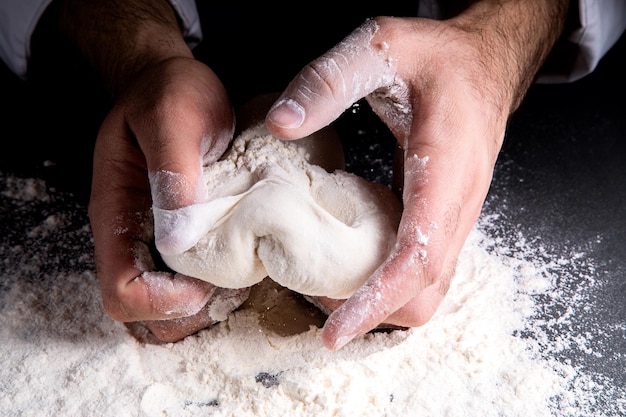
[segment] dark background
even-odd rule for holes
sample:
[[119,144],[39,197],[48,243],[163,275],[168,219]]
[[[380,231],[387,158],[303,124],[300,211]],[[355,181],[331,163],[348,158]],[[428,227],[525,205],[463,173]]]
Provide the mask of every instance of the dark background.
[[[498,214],[497,224],[489,226],[489,232],[514,246],[520,233],[564,258],[584,252],[585,264],[595,266],[588,270],[600,284],[590,287],[587,302],[590,306],[563,330],[591,336],[593,345],[603,355],[589,355],[573,348],[560,354],[586,369],[607,377],[618,387],[626,387],[626,111],[624,104],[626,90],[626,40],[623,36],[591,75],[573,83],[532,86],[519,110],[513,115],[496,168],[492,187],[484,208],[484,215]],[[0,68],[0,88],[3,104],[0,121],[4,133],[0,148],[0,171],[14,175],[44,178],[52,187],[69,192],[81,204],[87,203],[91,171],[91,150],[101,117],[105,114],[108,103],[92,78],[81,76],[83,67],[54,36],[42,36],[39,31],[33,49],[36,66],[31,83],[22,82],[5,68]],[[262,6],[246,6],[245,14],[236,7],[214,6],[198,1],[206,39],[195,51],[198,58],[208,63],[222,78],[237,105],[258,94],[281,90],[302,66],[335,44],[368,16],[380,14],[412,14],[411,10],[363,10],[358,14],[328,14],[333,8],[318,7],[295,20],[284,20],[281,14]],[[385,184],[391,181],[391,152],[395,142],[386,129],[371,113],[363,101],[347,112],[336,124],[346,147],[348,169]],[[548,316],[558,314],[563,305],[549,305],[545,312]],[[599,407],[611,407],[612,398],[600,398]],[[563,279],[563,285],[577,286],[585,283]],[[580,271],[565,269],[562,274],[574,276]]]

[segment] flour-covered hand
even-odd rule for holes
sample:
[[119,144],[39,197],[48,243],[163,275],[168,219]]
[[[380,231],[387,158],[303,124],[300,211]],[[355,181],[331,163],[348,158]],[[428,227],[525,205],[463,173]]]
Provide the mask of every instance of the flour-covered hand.
[[208,314],[199,314],[197,324],[192,326],[180,318],[197,314],[212,296],[215,287],[204,282],[171,272],[159,262],[155,244],[172,251],[184,243],[187,233],[184,221],[177,224],[153,224],[152,208],[174,209],[201,201],[203,194],[202,165],[216,160],[225,149],[232,135],[233,115],[223,90],[210,83],[220,83],[207,67],[195,60],[183,57],[168,60],[144,71],[141,78],[123,93],[101,126],[94,153],[94,174],[89,212],[94,236],[98,274],[105,307],[112,317],[121,321],[135,321],[177,319],[171,329],[162,322],[154,325],[156,336],[166,340],[177,339],[213,323]]
[[478,1],[455,18],[444,21],[415,18],[380,17],[366,22],[338,45],[303,69],[289,85],[267,114],[266,123],[273,136],[289,140],[303,137],[329,124],[354,103],[364,97],[398,140],[403,156],[402,178],[403,213],[395,246],[387,258],[360,289],[347,300],[320,300],[332,311],[325,324],[322,335],[327,348],[337,349],[382,323],[411,327],[425,324],[436,311],[449,287],[460,251],[479,215],[489,188],[497,156],[502,144],[509,116],[517,107],[562,27],[565,11],[564,1],[534,0],[530,2],[506,2],[495,7]]
[[183,38],[175,14],[166,0],[136,0],[111,3],[96,0],[62,2],[61,25],[88,61],[102,77],[115,102],[99,130],[94,152],[94,164],[89,214],[93,233],[97,273],[105,309],[112,318],[125,322],[145,321],[157,338],[167,341],[177,340],[213,323],[225,314],[212,307],[237,305],[245,300],[245,290],[226,294],[208,283],[171,272],[160,260],[154,242],[165,250],[174,251],[186,243],[185,223],[153,225],[152,205],[164,209],[173,209],[199,202],[203,197],[202,165],[217,160],[226,149],[234,131],[233,109],[222,83],[209,67],[195,59]]

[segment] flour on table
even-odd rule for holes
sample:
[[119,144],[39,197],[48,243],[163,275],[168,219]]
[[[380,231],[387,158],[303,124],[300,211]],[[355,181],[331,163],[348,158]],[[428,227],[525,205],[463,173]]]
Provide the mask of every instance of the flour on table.
[[178,224],[183,218],[194,225],[184,229],[196,233],[193,239],[186,237],[185,241],[196,242],[192,247],[180,247],[175,251],[163,247],[157,235],[157,247],[167,265],[177,272],[210,282],[219,287],[230,288],[244,288],[258,283],[268,276],[281,285],[302,294],[343,299],[352,295],[387,257],[394,243],[401,212],[400,202],[388,188],[342,170],[329,172],[309,160],[307,150],[296,142],[281,141],[268,134],[262,124],[245,131],[235,139],[230,149],[220,161],[205,167],[204,176],[208,192],[206,202],[174,210],[153,209],[156,224]]
[[[513,234],[505,244],[493,229],[493,220],[482,217],[463,248],[450,290],[431,322],[416,329],[368,334],[331,353],[320,341],[319,317],[311,317],[310,303],[302,303],[299,314],[291,314],[300,299],[292,292],[266,279],[255,286],[250,303],[229,314],[226,320],[177,343],[159,345],[139,343],[123,325],[105,315],[96,278],[86,207],[75,204],[72,198],[50,190],[43,181],[7,176],[0,172],[0,354],[0,413],[3,417],[76,416],[120,417],[355,417],[442,417],[621,417],[626,415],[626,385],[582,364],[586,356],[603,355],[615,368],[624,369],[624,357],[618,347],[626,328],[624,317],[617,317],[614,323],[587,321],[598,306],[591,296],[597,288],[595,262],[583,254],[554,252],[539,239]],[[561,352],[581,354],[578,364],[561,356]],[[589,324],[582,332],[566,324],[578,321]],[[284,332],[279,329],[297,321],[299,331]],[[544,315],[552,306],[558,311]]]

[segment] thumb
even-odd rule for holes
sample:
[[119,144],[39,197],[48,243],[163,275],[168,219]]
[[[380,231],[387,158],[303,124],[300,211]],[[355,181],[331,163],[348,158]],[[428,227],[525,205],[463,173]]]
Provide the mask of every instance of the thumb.
[[[148,166],[155,224],[155,243],[160,253],[179,253],[194,245],[199,238],[193,210],[183,209],[206,201],[207,191],[203,176],[203,164],[214,163],[224,151],[232,136],[234,123],[230,122],[211,133],[207,133],[207,127],[199,120],[190,120],[188,115],[185,123],[177,124],[175,129],[169,131],[165,129],[155,133],[149,147],[144,150]],[[223,114],[223,119],[233,118],[230,114]],[[158,215],[165,212],[169,215]]]
[[372,44],[379,27],[375,20],[368,20],[337,45],[302,69],[270,109],[266,118],[266,124],[270,133],[277,137],[285,139],[297,139],[309,135],[331,123],[355,102],[376,90],[394,84],[395,70],[392,63],[386,56],[386,43]]
[[[159,169],[149,170],[149,179],[153,205],[155,244],[160,253],[179,253],[194,245],[200,238],[194,215],[197,211],[193,209],[198,203],[202,203],[206,197],[206,186],[202,177],[202,156],[197,150],[196,146],[187,147],[185,143],[179,143],[176,152],[170,152],[167,164],[161,164]],[[153,162],[165,156],[161,155],[155,155]]]

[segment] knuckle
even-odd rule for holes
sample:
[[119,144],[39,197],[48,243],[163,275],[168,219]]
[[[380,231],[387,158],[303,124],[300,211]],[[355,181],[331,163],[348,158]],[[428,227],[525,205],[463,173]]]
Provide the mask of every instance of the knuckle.
[[340,65],[332,54],[326,54],[308,64],[304,68],[302,72],[302,78],[309,86],[309,93],[319,95],[329,95],[334,98],[338,96],[341,90],[339,89],[337,80],[341,78],[342,70]]
[[103,306],[105,311],[112,319],[123,322],[128,320],[129,316],[126,310],[123,305],[119,300],[112,296],[108,296],[103,298]]
[[136,315],[132,306],[133,304],[130,299],[128,292],[123,289],[117,288],[112,289],[102,289],[102,295],[103,307],[105,311],[112,319],[123,322],[136,320]]

